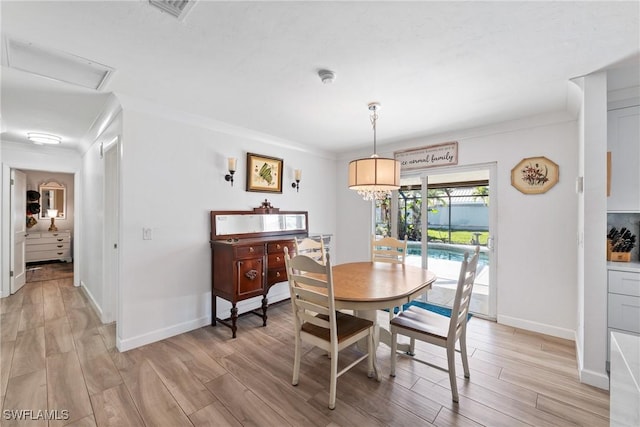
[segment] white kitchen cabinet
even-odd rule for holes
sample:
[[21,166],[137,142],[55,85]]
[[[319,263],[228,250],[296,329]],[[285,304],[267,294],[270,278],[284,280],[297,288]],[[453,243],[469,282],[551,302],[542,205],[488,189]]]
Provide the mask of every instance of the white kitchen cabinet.
[[610,386],[610,427],[635,426],[640,425],[640,378],[640,337],[614,332],[611,336],[611,363]]
[[609,212],[640,212],[640,106],[633,106],[608,111],[608,140],[607,144],[608,150],[611,154],[611,193],[607,200],[607,208]]
[[608,343],[607,360],[609,360],[611,345],[610,339],[612,332],[622,332],[632,335],[640,336],[640,263],[635,262],[629,263],[618,263],[610,262],[608,265],[608,308],[607,325]]
[[31,262],[57,260],[61,260],[69,262],[72,260],[71,251],[71,231],[56,231],[54,232],[44,231],[42,232],[27,232],[26,237],[25,262]]

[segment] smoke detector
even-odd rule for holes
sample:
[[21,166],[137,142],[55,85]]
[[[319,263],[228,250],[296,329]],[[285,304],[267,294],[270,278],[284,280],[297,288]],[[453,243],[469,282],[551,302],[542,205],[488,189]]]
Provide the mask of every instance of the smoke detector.
[[318,75],[320,78],[323,84],[330,84],[334,82],[336,77],[336,74],[332,71],[323,69],[318,71]]

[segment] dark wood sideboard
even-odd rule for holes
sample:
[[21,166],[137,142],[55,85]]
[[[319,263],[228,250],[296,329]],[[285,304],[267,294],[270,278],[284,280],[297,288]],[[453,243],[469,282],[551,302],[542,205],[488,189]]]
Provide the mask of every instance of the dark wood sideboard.
[[[308,212],[281,212],[276,209],[249,211],[211,211],[211,236],[210,240],[212,273],[212,327],[219,323],[231,329],[233,338],[236,338],[238,312],[237,302],[251,298],[262,296],[261,312],[250,311],[262,318],[264,327],[267,323],[268,293],[272,285],[287,280],[286,270],[284,262],[284,250],[286,246],[291,254],[295,249],[295,238],[308,236]],[[230,318],[226,320],[217,317],[217,296],[232,303]]]

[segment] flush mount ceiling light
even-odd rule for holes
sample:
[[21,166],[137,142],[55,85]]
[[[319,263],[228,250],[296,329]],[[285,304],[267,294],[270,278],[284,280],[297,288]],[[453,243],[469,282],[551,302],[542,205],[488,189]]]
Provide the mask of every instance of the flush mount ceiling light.
[[354,160],[349,163],[349,188],[355,190],[362,196],[364,200],[383,200],[390,196],[392,190],[396,190],[400,188],[400,166],[399,162],[393,159],[379,157],[376,152],[376,125],[378,117],[378,112],[381,107],[379,103],[372,103],[368,105],[370,112],[370,119],[372,124],[374,135],[374,154],[369,158],[365,158]]
[[64,52],[38,46],[28,42],[5,38],[6,56],[6,65],[12,68],[56,80],[88,88],[97,90],[104,86],[107,80],[113,73],[114,69],[94,61]]
[[46,144],[61,144],[61,137],[54,135],[43,133],[27,132],[27,138],[35,144],[39,145]]

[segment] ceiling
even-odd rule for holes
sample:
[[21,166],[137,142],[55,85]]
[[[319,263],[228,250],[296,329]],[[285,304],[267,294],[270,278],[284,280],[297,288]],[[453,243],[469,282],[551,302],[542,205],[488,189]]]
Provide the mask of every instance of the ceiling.
[[[115,73],[99,92],[2,67],[1,97],[2,139],[26,143],[26,131],[40,131],[62,135],[66,147],[79,147],[111,92],[168,106],[181,111],[243,127],[301,145],[338,153],[370,146],[373,140],[367,104],[376,100],[382,104],[378,126],[378,144],[552,112],[567,111],[569,79],[621,64],[632,66],[618,86],[638,86],[638,60],[640,53],[640,2],[628,2],[285,2],[197,1],[183,20],[178,20],[143,1],[1,1],[0,5],[2,35],[82,57],[115,68]],[[333,84],[322,84],[316,72],[325,68],[335,71],[338,76]]]

